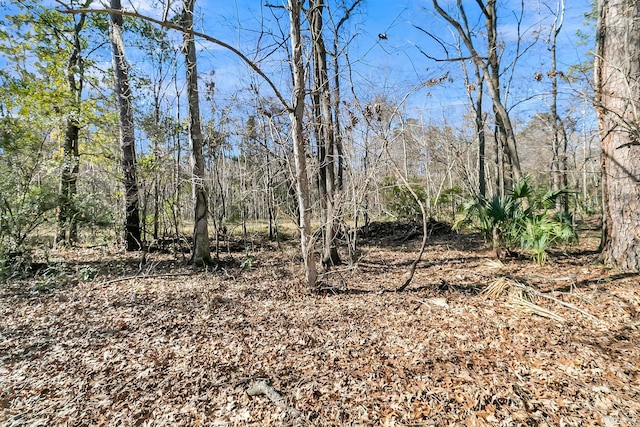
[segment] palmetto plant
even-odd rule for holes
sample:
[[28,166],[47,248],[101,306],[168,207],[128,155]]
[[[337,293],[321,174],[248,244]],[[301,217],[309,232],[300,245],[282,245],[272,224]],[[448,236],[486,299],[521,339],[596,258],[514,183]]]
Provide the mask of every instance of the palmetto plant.
[[497,255],[504,249],[510,250],[517,248],[530,251],[533,259],[541,265],[546,260],[548,248],[557,243],[565,243],[576,239],[576,235],[570,221],[554,214],[553,209],[559,196],[570,193],[568,189],[549,191],[537,197],[530,183],[531,178],[527,176],[514,185],[511,191],[506,196],[480,197],[465,203],[462,208],[464,216],[456,222],[454,228],[459,228],[464,225],[470,226],[482,232],[486,238],[491,240]]

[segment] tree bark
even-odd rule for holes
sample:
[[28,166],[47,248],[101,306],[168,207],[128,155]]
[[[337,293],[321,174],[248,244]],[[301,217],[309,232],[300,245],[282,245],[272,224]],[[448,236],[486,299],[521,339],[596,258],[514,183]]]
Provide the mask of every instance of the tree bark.
[[[490,95],[499,132],[503,134],[504,145],[511,169],[511,174],[514,182],[521,181],[522,175],[514,130],[510,117],[501,97],[500,86],[500,61],[498,53],[497,24],[496,0],[488,0],[485,6],[482,1],[477,0],[478,4],[481,8],[485,17],[485,27],[487,28],[488,42],[488,58],[486,63],[480,59],[479,65],[484,66],[483,71],[488,82],[487,87]],[[474,55],[476,63],[480,58],[476,51]]]
[[[71,110],[67,114],[65,136],[63,146],[63,161],[61,173],[58,218],[58,230],[57,241],[67,244],[73,244],[78,240],[77,219],[77,213],[75,203],[77,192],[77,182],[79,170],[79,140],[80,124],[79,119],[81,107],[84,78],[84,72],[80,34],[86,22],[86,14],[80,14],[78,21],[74,23],[72,38],[72,48],[67,65],[67,81],[71,99]],[[91,3],[87,2],[85,6]]]
[[77,241],[77,228],[75,200],[77,192],[77,181],[79,169],[79,153],[78,149],[79,139],[79,123],[76,117],[77,111],[70,114],[67,119],[63,149],[63,161],[61,174],[58,217],[58,231],[57,240],[58,242],[70,245]]
[[486,196],[486,175],[485,171],[486,155],[486,144],[485,121],[482,105],[484,81],[480,72],[477,66],[475,66],[476,83],[478,92],[476,96],[474,111],[475,115],[475,125],[478,141],[477,163],[478,171],[478,192],[481,197]]
[[342,263],[337,250],[336,239],[337,227],[336,220],[337,208],[335,202],[336,185],[335,172],[335,132],[327,68],[327,54],[323,34],[323,20],[324,0],[310,0],[309,17],[312,36],[312,51],[314,63],[314,99],[316,114],[320,170],[319,185],[321,204],[323,211],[323,222],[324,250],[322,262],[326,268]]
[[[476,62],[473,62],[475,81],[471,83],[469,74],[465,61],[462,66],[464,72],[467,89],[467,93],[474,115],[474,123],[478,145],[476,160],[478,185],[477,190],[480,197],[486,197],[486,143],[485,120],[483,109],[484,89],[484,75]],[[464,27],[466,34],[470,36],[471,32],[467,22],[463,21]],[[472,93],[476,91],[475,97]]]
[[288,0],[288,10],[290,18],[290,34],[292,50],[293,96],[292,105],[289,111],[293,144],[294,164],[296,174],[296,194],[298,202],[301,249],[307,284],[312,289],[316,288],[317,276],[317,270],[313,250],[311,226],[311,213],[309,187],[305,151],[305,143],[302,124],[304,112],[305,84],[305,73],[302,52],[301,21],[300,16],[303,2],[296,0]]
[[[136,172],[136,158],[133,113],[131,99],[131,92],[128,79],[128,65],[125,58],[122,34],[123,17],[118,14],[110,14],[110,30],[116,86],[116,91],[119,105],[120,143],[122,157],[121,162],[123,174],[123,183],[125,191],[125,247],[127,251],[136,251],[142,249],[139,207],[139,196]],[[121,6],[120,0],[110,0],[111,9],[120,10]]]
[[[193,249],[190,263],[197,265],[207,264],[212,262],[210,254],[210,242],[208,232],[208,198],[204,182],[205,178],[205,167],[203,145],[203,138],[200,119],[198,84],[195,43],[193,34],[186,32],[183,35],[186,64],[187,96],[188,100],[189,134],[192,150],[192,183],[194,203],[194,218]],[[194,0],[184,0],[183,21],[183,27],[188,30],[192,30],[193,26]]]
[[[557,69],[557,37],[563,25],[564,13],[564,0],[559,0],[558,4],[558,8],[550,36],[551,68],[550,73],[552,87],[551,112],[553,123],[552,160],[553,189],[557,191],[568,185],[567,170],[567,137],[564,123],[558,112],[558,77],[559,73]],[[556,209],[566,215],[569,211],[567,194],[563,194],[556,200]]]
[[603,262],[640,272],[640,117],[638,113],[640,106],[640,0],[600,0],[598,4],[598,31],[596,39],[595,78],[595,103],[598,115],[602,149],[603,230],[601,246]]

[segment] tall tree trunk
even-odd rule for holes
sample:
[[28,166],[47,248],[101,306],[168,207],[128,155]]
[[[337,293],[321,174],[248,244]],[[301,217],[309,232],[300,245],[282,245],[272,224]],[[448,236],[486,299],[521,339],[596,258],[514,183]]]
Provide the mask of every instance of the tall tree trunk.
[[[553,186],[554,190],[559,190],[568,185],[567,170],[567,138],[565,126],[558,112],[558,83],[557,56],[557,37],[563,25],[564,11],[564,0],[558,0],[558,7],[550,37],[551,69],[550,73],[552,86],[551,112],[553,123],[552,164]],[[568,214],[568,194],[563,194],[556,200],[556,208],[564,214]]]
[[290,19],[290,34],[292,50],[293,98],[289,114],[291,122],[295,173],[296,177],[296,194],[298,202],[301,248],[307,284],[312,289],[316,287],[317,277],[317,269],[313,251],[311,225],[311,210],[308,178],[305,151],[305,144],[302,123],[304,112],[305,84],[305,72],[302,54],[301,15],[302,2],[297,0],[288,0],[288,8]]
[[496,168],[495,171],[495,178],[496,192],[500,197],[504,197],[506,195],[505,180],[505,156],[504,141],[503,134],[499,133],[498,127],[497,123],[494,127],[495,163]]
[[[199,104],[198,79],[197,75],[195,42],[194,35],[184,32],[184,48],[185,52],[189,126],[189,134],[192,150],[192,183],[194,203],[194,220],[193,249],[190,264],[201,265],[212,262],[210,254],[210,244],[208,232],[208,198],[204,182],[205,176],[204,145],[200,119]],[[184,0],[183,21],[183,27],[189,30],[193,28],[194,0]]]
[[474,112],[475,112],[475,125],[478,142],[477,162],[478,172],[478,194],[483,197],[486,195],[486,175],[485,171],[486,149],[486,139],[484,115],[482,105],[484,81],[480,72],[477,66],[475,66],[475,70],[477,90]]
[[[477,61],[472,61],[474,69],[475,82],[471,83],[467,69],[466,62],[462,61],[462,67],[465,75],[465,79],[467,86],[467,93],[474,115],[474,122],[478,146],[476,161],[477,163],[478,195],[482,197],[486,196],[486,144],[485,119],[483,109],[484,87],[484,75]],[[466,18],[466,14],[461,14],[463,29],[467,38],[471,38],[472,31]],[[474,89],[476,92],[474,99],[473,93]],[[463,55],[459,46],[460,55]]]
[[[77,219],[77,213],[75,203],[77,192],[77,182],[79,170],[79,139],[81,106],[84,78],[84,68],[80,35],[86,21],[86,14],[80,14],[78,21],[74,23],[72,38],[72,47],[67,65],[67,79],[71,100],[70,110],[67,114],[65,136],[63,146],[63,161],[61,173],[58,218],[58,230],[57,241],[66,244],[73,244],[78,240]],[[83,6],[88,6],[89,1]]]
[[336,188],[335,175],[335,137],[327,68],[327,54],[323,34],[323,22],[324,0],[310,0],[309,17],[312,36],[312,50],[314,62],[314,110],[317,110],[317,128],[320,169],[320,191],[321,203],[323,210],[323,222],[324,250],[322,262],[325,267],[341,264],[336,244],[336,235],[337,231],[335,197]]
[[[128,79],[128,65],[125,58],[122,34],[123,17],[118,14],[110,14],[110,32],[113,54],[113,58],[116,86],[116,91],[119,105],[120,143],[122,159],[121,164],[123,172],[123,181],[125,192],[125,246],[127,251],[135,251],[142,249],[139,207],[139,195],[136,172],[136,159],[133,114],[131,99],[131,92]],[[121,10],[121,0],[110,0],[111,9]]]
[[58,234],[56,239],[59,243],[72,244],[77,240],[77,228],[75,200],[77,192],[77,180],[79,169],[79,154],[78,150],[79,138],[79,124],[76,111],[68,115],[66,125],[65,136],[63,146],[63,161],[61,174],[58,217]]
[[595,100],[599,122],[602,150],[603,230],[601,246],[603,260],[625,269],[640,271],[640,161],[640,25],[640,0],[600,0],[598,4],[598,33],[596,39],[595,82],[596,95]]
[[[474,55],[476,63],[482,67],[487,83],[488,89],[492,102],[494,113],[498,126],[498,130],[503,136],[504,146],[509,164],[511,167],[511,175],[514,181],[519,181],[522,176],[514,129],[510,117],[501,97],[500,88],[500,62],[498,53],[497,24],[496,0],[488,0],[485,6],[480,0],[478,3],[482,9],[485,17],[485,26],[487,30],[488,48],[488,57],[486,62],[480,59],[478,55]],[[505,179],[507,174],[503,172]]]
[[[474,67],[475,83],[470,83],[469,75],[466,64],[463,61],[462,66],[465,76],[465,80],[467,87],[467,93],[474,115],[474,124],[478,146],[476,160],[478,187],[477,186],[478,195],[482,197],[486,196],[486,174],[485,170],[486,154],[486,144],[485,121],[483,109],[484,83],[483,75],[477,64],[473,63]],[[472,93],[476,90],[475,97]]]
[[[154,194],[153,213],[153,222],[152,231],[153,239],[157,241],[159,236],[160,201],[160,178],[159,165],[161,154],[159,144],[159,136],[155,135],[153,139],[153,151],[154,155],[153,162],[154,160],[153,169],[153,190]],[[153,118],[156,129],[161,129],[160,118],[160,102],[158,92],[154,89],[154,114]]]

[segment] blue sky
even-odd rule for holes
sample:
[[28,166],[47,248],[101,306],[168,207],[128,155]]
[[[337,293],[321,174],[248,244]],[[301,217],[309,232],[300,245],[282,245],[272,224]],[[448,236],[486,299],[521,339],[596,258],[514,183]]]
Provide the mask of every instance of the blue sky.
[[[468,107],[460,65],[435,62],[424,57],[417,47],[436,57],[446,57],[442,47],[416,28],[418,26],[441,38],[445,44],[454,40],[452,30],[434,11],[430,0],[364,0],[352,15],[343,37],[350,40],[349,52],[358,93],[364,102],[382,95],[395,102],[412,93],[407,99],[407,114],[420,117],[427,121],[439,121],[461,116]],[[288,32],[288,23],[284,10],[264,8],[265,0],[196,0],[196,29],[233,45],[250,56],[255,50],[259,39],[263,52],[270,52],[280,38],[279,31]],[[509,103],[517,114],[526,116],[545,109],[543,94],[548,93],[548,81],[536,82],[532,77],[537,70],[545,74],[549,67],[549,52],[545,43],[558,0],[537,1],[526,0],[521,26],[525,45],[529,45],[538,34],[538,40],[514,69]],[[199,40],[199,71],[204,76],[214,69],[218,101],[222,107],[253,82],[261,83],[250,70],[236,57],[218,46]],[[559,69],[566,71],[569,66],[584,60],[588,46],[580,46],[576,32],[580,29],[586,32],[584,15],[590,8],[590,0],[567,0],[564,25],[559,37]],[[506,45],[504,63],[509,64],[517,34],[515,20],[521,5],[520,0],[499,0],[499,30]],[[277,52],[263,59],[261,64],[275,83],[286,93],[289,76],[287,66]],[[123,7],[159,18],[162,14],[161,3],[153,0],[122,0]],[[482,29],[475,0],[464,2],[471,23]],[[447,74],[452,79],[435,86],[413,91],[422,83]],[[440,0],[445,9],[455,6],[455,0]],[[573,96],[573,88],[564,88],[563,97]],[[173,0],[172,8],[179,11],[181,0]],[[286,0],[266,0],[275,5],[283,5]],[[448,45],[450,56],[456,56],[455,49]],[[378,33],[385,33],[388,39],[380,40]],[[135,55],[132,51],[130,56],[135,68]],[[269,91],[265,86],[263,94],[269,96]],[[93,7],[100,7],[100,2],[96,1]],[[325,0],[330,4],[338,3],[333,0]],[[279,14],[283,19],[277,20]]]
[[[401,99],[423,82],[440,77],[448,72],[452,79],[434,87],[420,90],[410,96],[408,105],[414,115],[423,115],[426,120],[437,120],[464,113],[467,104],[460,65],[434,62],[424,57],[418,47],[431,55],[444,58],[446,54],[440,46],[415,27],[419,26],[447,42],[453,41],[452,30],[434,11],[430,1],[410,0],[390,1],[384,0],[364,0],[353,15],[344,34],[352,36],[349,52],[361,97],[385,96],[397,100]],[[515,68],[511,85],[510,103],[519,114],[528,115],[545,108],[543,100],[521,102],[526,99],[548,92],[548,81],[537,82],[532,78],[536,71],[547,73],[550,61],[547,40],[557,4],[556,0],[543,1],[526,1],[520,27],[524,46],[529,46],[537,36],[537,41]],[[268,30],[278,27],[270,11],[262,7],[263,0],[230,0],[226,1],[200,0],[197,4],[200,30],[237,46],[246,53],[254,50],[261,24]],[[201,72],[209,68],[216,69],[216,79],[221,97],[229,96],[248,84],[250,72],[233,56],[207,43],[200,43]],[[586,32],[584,13],[590,9],[589,0],[571,0],[566,3],[564,24],[558,40],[558,68],[566,72],[568,67],[584,60],[588,46],[580,46],[576,32],[580,29]],[[517,38],[516,17],[520,12],[520,0],[500,0],[499,29],[506,44],[504,63],[508,64]],[[265,61],[264,65],[277,83],[286,83],[286,67]],[[482,30],[482,23],[479,19],[475,0],[468,0],[464,3],[467,8],[470,22]],[[440,2],[444,8],[455,6],[455,1],[445,0]],[[262,40],[264,46],[275,40],[265,36]],[[387,40],[378,39],[378,33],[386,33]],[[281,23],[282,31],[287,31],[287,20]],[[272,0],[272,4],[283,5],[283,0]],[[455,50],[448,46],[450,55],[455,56]]]

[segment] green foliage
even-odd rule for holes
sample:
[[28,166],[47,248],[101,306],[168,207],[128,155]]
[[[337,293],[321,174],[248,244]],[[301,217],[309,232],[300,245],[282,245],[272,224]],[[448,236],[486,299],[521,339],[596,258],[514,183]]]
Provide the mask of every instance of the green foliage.
[[82,268],[78,270],[77,275],[78,275],[78,279],[82,281],[90,281],[96,278],[99,272],[98,270],[92,267],[88,266]]
[[453,227],[457,229],[464,225],[470,226],[480,231],[487,239],[491,239],[496,250],[517,248],[530,251],[533,260],[542,265],[546,259],[548,250],[555,244],[571,242],[577,238],[575,231],[571,224],[570,218],[564,218],[554,215],[553,209],[559,196],[570,193],[567,189],[546,192],[540,195],[536,194],[530,182],[531,178],[527,176],[516,184],[506,197],[494,196],[490,198],[484,197],[479,197],[462,205],[464,215]]
[[[41,133],[26,123],[5,116],[0,118],[0,200],[0,275],[6,277],[28,268],[31,261],[30,250],[27,246],[27,238],[36,228],[52,220],[57,203],[57,182],[48,171],[55,168],[55,164],[46,158],[45,143],[48,135]],[[4,91],[0,91],[0,102],[4,99]]]
[[67,277],[64,271],[60,267],[59,265],[53,264],[49,264],[39,271],[35,278],[33,289],[39,293],[48,293],[67,283]]
[[242,261],[240,265],[241,270],[247,271],[251,271],[254,267],[255,257],[252,256],[248,254],[246,254]]
[[52,220],[54,216],[54,210],[57,205],[57,195],[55,187],[42,185],[14,186],[15,182],[13,179],[2,180],[0,187],[0,236],[0,267],[5,273],[0,272],[0,276],[26,268],[30,263],[30,250],[27,239],[36,228]]
[[460,186],[456,185],[455,186],[443,190],[437,198],[433,202],[434,205],[442,205],[454,202],[456,198],[461,196],[464,190]]
[[[418,203],[407,187],[401,183],[398,183],[394,177],[385,177],[383,180],[383,190],[382,192],[384,203],[388,211],[400,219],[411,220],[415,220],[421,218],[421,211]],[[428,198],[425,186],[416,182],[410,182],[411,188],[415,193],[423,204],[426,204]]]
[[[78,123],[81,129],[80,156],[92,149],[91,158],[94,162],[98,159],[96,147],[113,143],[113,132],[109,130],[107,138],[101,138],[100,133],[113,122],[114,113],[106,111],[103,96],[91,91],[99,89],[99,83],[93,74],[84,72],[94,65],[93,61],[82,54],[73,68],[69,67],[71,53],[74,47],[74,36],[80,17],[61,13],[34,0],[11,1],[10,13],[0,17],[0,54],[5,59],[0,75],[0,178],[0,275],[7,277],[29,270],[31,262],[31,235],[41,226],[49,231],[54,228],[57,207],[60,203],[59,188],[62,163],[70,159],[63,159],[61,147],[65,137],[66,124],[71,120]],[[104,226],[113,222],[113,203],[94,190],[93,197],[81,193],[82,189],[95,188],[79,181],[78,195],[71,200],[71,211],[79,224]],[[96,51],[97,45],[86,37],[78,37],[81,51]],[[89,82],[81,96],[70,88],[70,76],[75,78],[77,88],[80,81]],[[94,24],[100,20],[89,17],[89,21]]]
[[79,197],[76,197],[73,202],[74,206],[74,212],[76,212],[76,222],[80,225],[91,227],[105,228],[110,227],[115,223],[117,214],[112,203],[111,203],[99,194],[91,193]]
[[597,29],[598,9],[597,4],[597,0],[591,0],[590,3],[591,8],[584,14],[584,19],[582,27],[577,29],[576,34],[578,40],[577,43],[580,47],[586,45],[591,47],[585,56],[583,61],[577,64],[573,64],[569,66],[568,73],[570,79],[579,79],[584,77],[585,75],[593,73],[593,69],[595,52],[595,36]]
[[590,198],[579,197],[576,202],[577,202],[577,206],[580,212],[585,215],[590,216],[598,214],[601,208],[598,203],[594,199]]
[[33,262],[31,250],[24,250],[21,252],[11,252],[5,247],[0,247],[0,279],[8,279],[26,275],[30,270]]
[[29,270],[31,263],[31,251],[26,238],[38,227],[53,220],[57,201],[57,183],[52,173],[58,167],[50,154],[55,151],[53,140],[61,122],[61,117],[56,112],[56,106],[65,103],[63,91],[56,90],[56,73],[46,66],[46,62],[52,60],[54,53],[53,49],[38,49],[42,41],[36,24],[29,24],[30,15],[17,13],[13,16],[4,16],[16,33],[0,33],[0,52],[5,54],[8,59],[0,75],[0,177],[0,275],[7,277],[19,275]]

